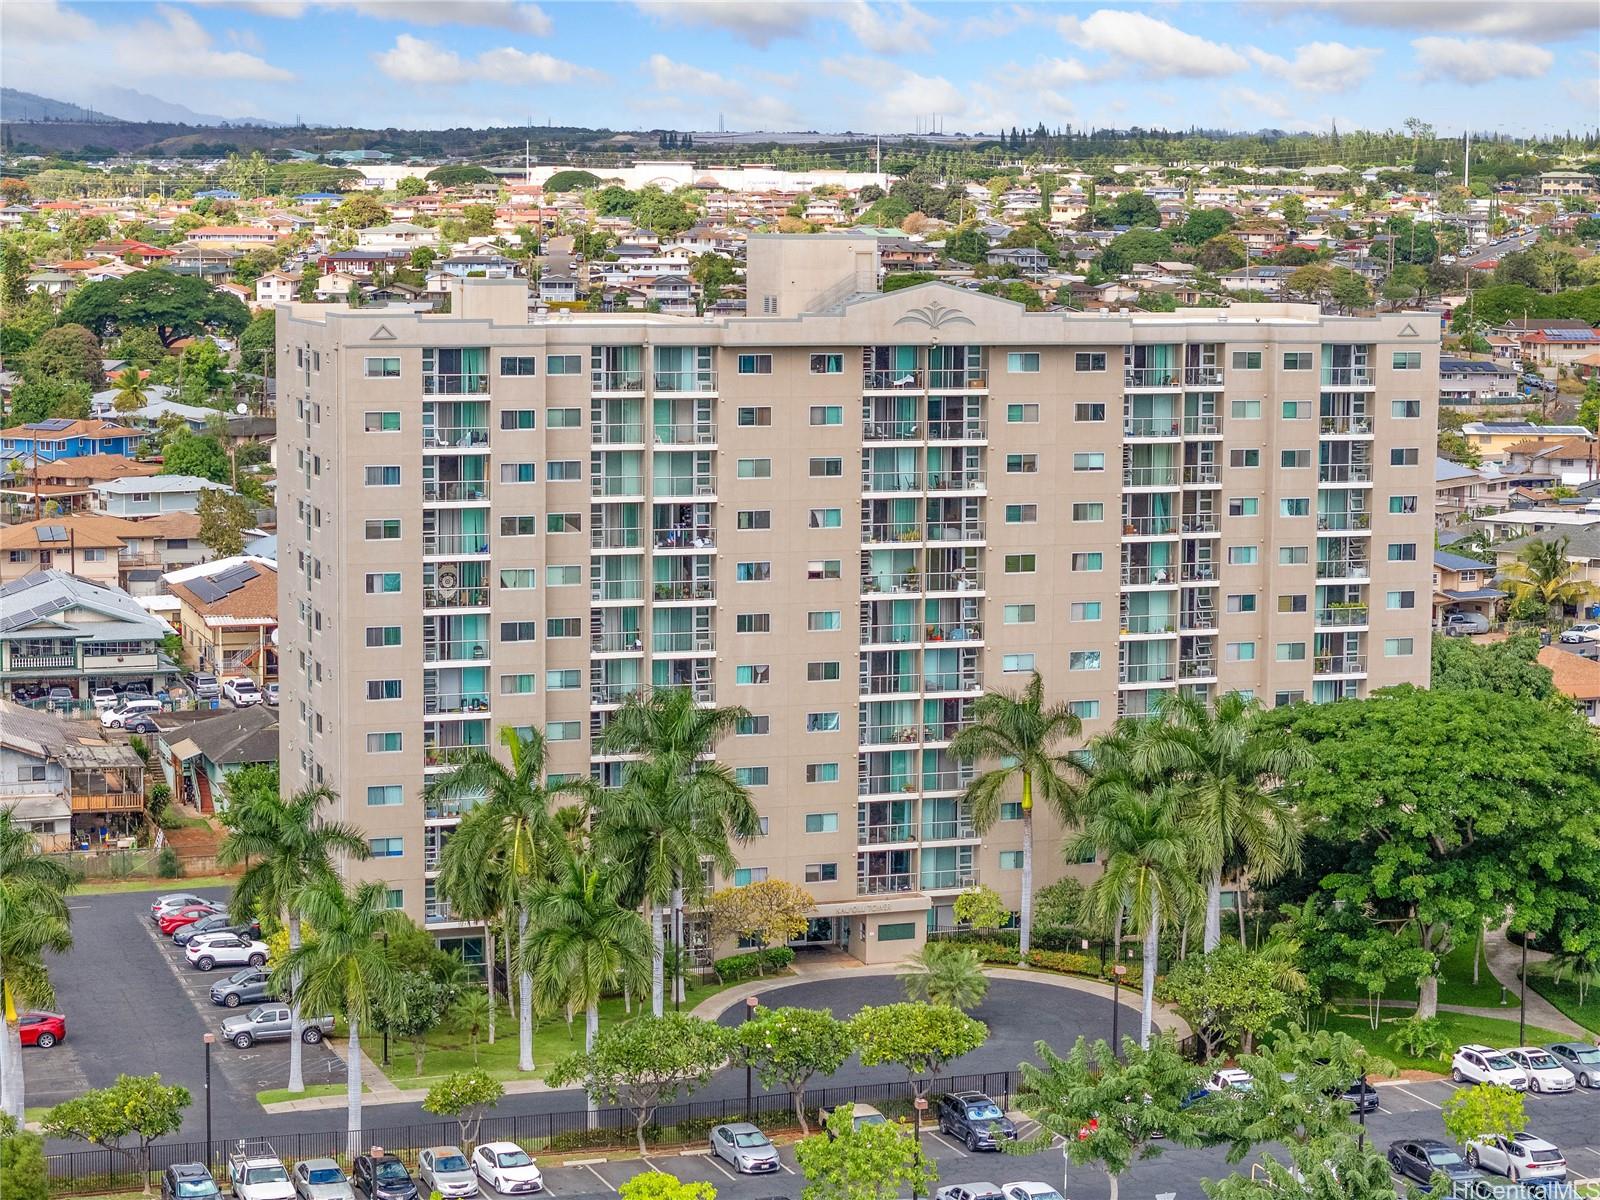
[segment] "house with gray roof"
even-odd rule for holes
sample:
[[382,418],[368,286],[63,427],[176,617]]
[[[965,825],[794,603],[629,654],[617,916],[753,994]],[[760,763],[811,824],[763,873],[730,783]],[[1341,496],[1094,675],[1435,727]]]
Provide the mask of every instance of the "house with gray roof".
[[94,687],[144,684],[153,696],[165,687],[178,668],[161,651],[161,640],[173,630],[165,621],[149,613],[135,598],[119,588],[96,584],[59,570],[35,572],[0,587],[0,679],[13,697],[44,698],[52,687],[66,687],[80,705],[86,703]]
[[157,475],[135,479],[117,479],[95,484],[90,490],[90,505],[94,511],[130,518],[176,512],[197,511],[200,493],[213,489],[228,491],[225,485],[199,477],[183,475]]
[[17,822],[32,833],[43,851],[58,852],[128,836],[143,822],[145,761],[126,743],[107,741],[54,714],[0,699],[0,810],[10,810]]
[[222,807],[227,776],[247,766],[279,761],[279,710],[262,703],[246,707],[199,714],[188,720],[190,714],[176,714],[170,728],[163,724],[162,733],[156,736],[156,754],[173,795],[207,813]]

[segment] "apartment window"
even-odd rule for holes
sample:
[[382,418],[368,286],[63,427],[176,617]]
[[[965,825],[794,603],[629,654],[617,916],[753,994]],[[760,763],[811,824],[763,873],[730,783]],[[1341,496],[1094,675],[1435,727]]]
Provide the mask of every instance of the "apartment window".
[[1260,370],[1262,365],[1262,353],[1258,351],[1234,351],[1231,356],[1232,370]]
[[736,622],[735,630],[736,634],[765,634],[771,632],[771,617],[769,613],[738,613],[735,618]]
[[1018,454],[1006,455],[1006,473],[1013,474],[1037,474],[1038,466],[1037,454]]
[[1073,455],[1073,469],[1077,472],[1094,472],[1105,471],[1105,453],[1093,452],[1080,452]]
[[1252,613],[1257,611],[1257,595],[1252,593],[1230,594],[1226,597],[1226,612],[1231,613]]
[[364,357],[364,377],[370,379],[384,379],[399,378],[401,374],[401,359],[397,356]]
[[368,700],[375,701],[400,700],[402,693],[402,681],[397,679],[381,679],[379,680],[368,680],[366,684],[366,695]]
[[401,419],[399,411],[367,411],[364,416],[364,427],[367,432],[398,432],[401,428]]
[[1390,448],[1390,466],[1412,466],[1417,465],[1419,452],[1416,447],[1409,448]]
[[505,376],[517,376],[530,377],[536,374],[537,356],[500,356],[500,375]]
[[1103,570],[1103,552],[1079,552],[1071,555],[1071,569],[1076,572],[1097,572]]
[[365,576],[365,590],[367,594],[398,594],[401,590],[401,574],[397,572],[386,572],[384,573],[370,573]]
[[547,723],[545,729],[546,741],[553,742],[577,741],[582,739],[582,724],[578,721],[556,721]]
[[1100,712],[1100,702],[1096,700],[1079,700],[1069,702],[1069,711],[1081,721],[1087,721],[1099,718]]
[[403,802],[403,786],[396,784],[387,785],[369,785],[366,790],[366,799],[367,805],[372,807],[391,806],[400,806]]
[[500,679],[500,691],[502,695],[517,695],[534,694],[536,690],[536,677],[533,673],[501,674]]
[[1096,671],[1101,669],[1102,656],[1100,651],[1071,651],[1069,655],[1069,671]]
[[1024,423],[1033,424],[1038,423],[1040,414],[1040,406],[1035,403],[1016,403],[1007,405],[1007,423]]
[[1025,524],[1037,523],[1037,504],[1006,504],[1004,512],[1005,524]]
[[837,661],[816,661],[807,663],[807,682],[815,682],[836,681],[841,678],[841,664]]
[[1231,417],[1235,419],[1259,419],[1261,415],[1261,400],[1232,400],[1230,406]]
[[399,465],[388,466],[366,466],[364,473],[365,486],[372,487],[399,487],[401,482],[401,474]]
[[402,645],[402,635],[401,626],[368,626],[365,630],[365,640],[368,648],[394,647]]
[[1394,495],[1389,498],[1389,512],[1393,514],[1415,514],[1418,510],[1418,497],[1414,495]]
[[1009,574],[1030,574],[1036,571],[1036,556],[1032,554],[1014,554],[1004,556],[1004,573]]
[[809,423],[813,426],[842,426],[842,406],[811,406],[809,412]]
[[1305,420],[1310,418],[1312,414],[1311,402],[1306,400],[1287,400],[1282,402],[1281,411],[1282,418],[1286,420]]
[[1416,561],[1417,555],[1417,547],[1415,543],[1389,543],[1387,547],[1387,560],[1393,562],[1409,562]]
[[763,478],[771,478],[771,460],[766,458],[737,459],[737,477],[742,479]]
[[1386,609],[1391,610],[1409,610],[1415,608],[1415,592],[1410,590],[1397,590],[1386,592]]
[[1292,661],[1303,661],[1306,656],[1306,644],[1302,642],[1285,642],[1276,644],[1275,651],[1276,660],[1281,662]]
[[826,508],[822,509],[810,509],[807,527],[815,529],[836,529],[842,527],[842,510],[837,508]]
[[1102,352],[1080,352],[1075,354],[1075,370],[1079,372],[1104,372],[1107,368],[1107,355]]
[[809,612],[807,616],[807,627],[809,631],[836,631],[842,628],[841,610],[818,610]]
[[1420,418],[1421,412],[1421,400],[1393,400],[1391,404],[1391,416],[1398,419],[1413,419]]
[[396,753],[402,751],[402,735],[399,731],[392,732],[375,732],[366,734],[366,749],[368,753],[376,754],[383,753]]
[[578,565],[556,565],[546,567],[546,580],[547,586],[552,588],[574,586],[580,586],[582,582],[582,568]]
[[[835,811],[824,813],[809,813],[804,815],[804,830],[806,834],[833,833],[838,832],[838,815]],[[836,768],[837,764],[825,764]]]
[[403,837],[378,837],[369,839],[369,846],[371,857],[376,858],[399,857],[403,856]]
[[1283,707],[1302,702],[1304,698],[1303,691],[1298,690],[1276,691],[1274,698],[1274,707]]
[[[839,764],[835,762],[807,764],[805,768],[805,782],[810,783],[830,783],[837,782],[839,778]],[[806,832],[815,832],[808,828]]]
[[808,883],[836,882],[838,878],[838,867],[836,862],[807,864],[804,868],[804,880]]
[[1278,597],[1278,612],[1287,614],[1302,613],[1307,612],[1308,600],[1306,594],[1285,594]]
[[1007,625],[1034,624],[1036,619],[1036,607],[1032,604],[1006,604],[1003,609],[1003,623]]
[[841,560],[813,560],[808,562],[807,573],[808,580],[836,580],[841,578]]
[[1007,367],[1008,373],[1038,373],[1040,369],[1040,354],[1036,352],[1009,352],[1007,356]]
[[770,728],[770,717],[763,715],[752,715],[738,718],[735,724],[735,736],[757,736],[768,735]]
[[1280,515],[1286,517],[1303,517],[1309,515],[1309,498],[1285,498],[1280,500]]
[[771,528],[771,515],[770,510],[739,510],[736,515],[736,528],[742,531],[767,530]]
[[546,691],[553,691],[578,690],[581,686],[582,671],[574,669],[553,669],[546,672]]
[[1279,548],[1279,559],[1280,565],[1303,565],[1309,562],[1309,548],[1305,546],[1285,546]]
[[744,664],[736,666],[736,684],[743,686],[764,685],[770,683],[770,666],[766,664]]
[[1230,565],[1255,565],[1258,561],[1258,548],[1254,546],[1230,546],[1227,552],[1227,560]]
[[546,531],[550,534],[580,533],[582,529],[583,518],[581,513],[552,512],[546,514]]
[[553,460],[546,465],[547,482],[563,482],[582,481],[582,465],[580,460]]
[[1385,657],[1408,657],[1413,655],[1414,641],[1411,637],[1385,638],[1384,647]]
[[1080,402],[1074,404],[1074,420],[1081,423],[1089,423],[1104,422],[1106,418],[1106,405],[1102,402]]
[[1397,370],[1421,370],[1421,352],[1394,351],[1392,355],[1392,369]]
[[1252,641],[1226,643],[1224,649],[1224,661],[1231,662],[1241,662],[1254,661],[1256,657],[1256,644]]
[[500,522],[500,534],[505,537],[531,537],[537,535],[538,520],[536,516],[526,515],[524,516],[502,516]]
[[843,477],[842,459],[835,457],[824,457],[809,459],[808,473],[811,478],[828,478]]
[[770,375],[772,371],[772,356],[768,354],[739,354],[737,361],[737,373],[743,375]]
[[536,409],[508,409],[501,412],[500,428],[504,431],[528,431],[536,428]]
[[768,877],[768,867],[749,867],[747,868],[737,868],[734,873],[733,882],[734,887],[743,887],[755,882],[764,882]]
[[1071,602],[1069,606],[1069,620],[1073,622],[1094,622],[1102,619],[1102,602],[1098,601],[1091,602]]
[[1258,515],[1259,507],[1259,500],[1255,497],[1231,497],[1228,501],[1228,516],[1233,517],[1253,517]]
[[834,353],[814,353],[809,356],[809,369],[811,374],[842,374],[844,358],[842,354]]
[[499,573],[499,587],[503,590],[527,590],[534,589],[537,584],[537,570],[533,568],[522,568],[518,569],[501,569]]
[[841,729],[840,715],[837,711],[809,712],[806,719],[806,732],[836,732]]
[[1280,466],[1284,469],[1305,469],[1310,467],[1310,451],[1306,449],[1295,449],[1293,450],[1281,450],[1280,455]]
[[758,582],[771,581],[771,565],[769,561],[741,562],[736,564],[736,581],[741,582]]
[[552,429],[581,428],[583,423],[582,409],[570,407],[552,407],[547,410],[547,428]]
[[1247,469],[1258,468],[1260,464],[1260,449],[1234,449],[1229,452],[1229,466],[1236,469]]
[[401,536],[401,521],[397,519],[382,519],[378,520],[367,520],[364,524],[365,540],[398,540]]
[[1314,355],[1308,351],[1300,352],[1284,352],[1283,357],[1283,370],[1288,371],[1308,371],[1312,369]]
[[579,638],[583,636],[583,622],[581,618],[573,617],[547,618],[546,625],[546,637],[553,639],[564,639]]
[[772,411],[770,407],[764,406],[746,406],[737,408],[736,417],[736,424],[741,427],[761,427],[770,426]]
[[579,375],[583,373],[583,357],[579,355],[557,355],[553,354],[546,357],[546,369],[548,375]]
[[999,854],[999,869],[1004,870],[1021,870],[1023,863],[1023,852],[1019,850],[1001,850]]
[[1072,521],[1077,522],[1097,522],[1104,520],[1104,504],[1100,502],[1079,502],[1072,505]]
[[1034,653],[1016,653],[1002,656],[1002,670],[1006,673],[1019,673],[1026,672],[1030,673],[1034,670],[1035,658]]

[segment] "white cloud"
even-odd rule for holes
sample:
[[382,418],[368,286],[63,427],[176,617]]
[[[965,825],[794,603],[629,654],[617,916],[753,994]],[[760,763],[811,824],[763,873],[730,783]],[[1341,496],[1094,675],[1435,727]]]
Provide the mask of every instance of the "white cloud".
[[131,30],[117,35],[117,58],[129,73],[150,76],[193,76],[256,81],[288,81],[296,78],[292,72],[273,65],[256,55],[237,50],[225,51],[216,49],[212,37],[189,12],[165,5],[157,5],[156,13],[166,25],[143,21]]
[[711,71],[688,64],[675,61],[657,52],[645,64],[655,89],[669,93],[694,93],[711,96],[726,97],[745,94],[742,86]]
[[875,5],[863,0],[854,0],[843,8],[843,21],[865,49],[879,54],[928,53],[932,48],[928,35],[942,28],[942,22],[903,0],[896,4]]
[[[1600,8],[1590,0],[1371,0],[1322,0],[1320,6],[1346,24],[1420,30],[1435,30],[1457,34],[1553,41],[1585,34],[1600,35]],[[1304,9],[1304,0],[1278,0],[1290,9]]]
[[65,44],[88,41],[97,35],[98,29],[93,19],[75,10],[64,8],[53,0],[7,4],[5,18],[5,34],[8,41],[42,44]]
[[759,49],[765,49],[777,40],[803,36],[819,13],[819,5],[811,0],[635,0],[635,7],[660,22],[721,30]]
[[1445,80],[1474,87],[1501,78],[1539,78],[1546,74],[1554,62],[1554,54],[1542,48],[1525,42],[1477,38],[1422,37],[1411,41],[1424,79]]
[[994,72],[997,82],[1021,92],[1063,88],[1092,82],[1099,78],[1098,74],[1076,59],[1043,58],[1028,66],[1009,63]]
[[977,114],[967,92],[942,76],[924,75],[887,60],[855,56],[824,60],[821,67],[825,73],[860,85],[864,93],[858,119],[863,127],[898,132],[911,130],[929,117],[939,117],[952,132],[965,120],[975,120]]
[[243,49],[219,50],[213,37],[188,10],[158,3],[153,14],[128,25],[102,26],[80,11],[61,8],[57,3],[31,1],[6,5],[5,33],[8,51],[19,47],[45,52],[5,62],[8,77],[22,76],[30,86],[47,88],[80,76],[87,56],[92,56],[98,83],[142,82],[154,78],[219,78],[234,81],[285,82],[295,79],[295,74]]
[[677,61],[657,52],[643,64],[655,91],[640,107],[644,111],[658,111],[662,108],[704,116],[710,101],[737,127],[756,129],[785,129],[800,126],[803,120],[793,105],[779,96],[752,92],[745,84],[707,69]]
[[347,5],[336,4],[332,7],[347,6],[364,15],[382,20],[406,22],[418,26],[456,25],[500,29],[543,37],[552,33],[552,23],[549,16],[536,4],[515,2],[509,0],[350,0]]
[[487,50],[473,60],[465,60],[454,51],[407,33],[400,33],[391,49],[373,55],[374,62],[384,74],[397,81],[422,86],[444,86],[479,80],[511,85],[538,85],[570,82],[581,79],[596,81],[604,79],[602,73],[545,54],[504,47]]
[[993,8],[988,13],[969,17],[962,23],[962,34],[969,38],[996,38],[1005,36],[1035,22],[1038,16],[1037,11],[1016,3]]
[[1206,40],[1142,12],[1099,9],[1083,20],[1070,16],[1059,18],[1057,25],[1063,37],[1090,50],[1101,51],[1116,60],[1116,64],[1134,70],[1147,77],[1216,77],[1235,73],[1246,68],[1246,59],[1231,47]]
[[1228,96],[1274,120],[1284,120],[1292,114],[1288,104],[1279,96],[1244,87],[1236,87],[1229,90]]
[[1365,81],[1373,71],[1375,58],[1382,53],[1381,49],[1353,47],[1336,42],[1314,42],[1297,47],[1293,61],[1253,47],[1247,49],[1246,53],[1264,72],[1281,78],[1305,90],[1323,92],[1347,91]]

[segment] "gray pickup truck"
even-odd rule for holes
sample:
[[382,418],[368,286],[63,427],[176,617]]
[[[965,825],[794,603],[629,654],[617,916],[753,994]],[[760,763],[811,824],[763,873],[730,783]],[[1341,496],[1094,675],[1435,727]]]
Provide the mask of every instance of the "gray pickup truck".
[[[244,1014],[228,1017],[221,1024],[221,1038],[245,1050],[258,1042],[286,1040],[292,1035],[292,1025],[289,1007],[267,1004],[257,1007]],[[307,1044],[316,1044],[333,1031],[334,1019],[331,1015],[318,1018],[304,1017],[301,1041]]]

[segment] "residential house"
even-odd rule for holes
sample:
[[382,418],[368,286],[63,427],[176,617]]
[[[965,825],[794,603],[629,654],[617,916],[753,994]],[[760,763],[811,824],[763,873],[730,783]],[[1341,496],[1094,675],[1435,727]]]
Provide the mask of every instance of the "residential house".
[[878,247],[880,265],[885,272],[904,271],[929,271],[937,269],[941,264],[940,252],[924,243],[903,239],[880,239]]
[[160,464],[141,462],[120,455],[96,454],[50,462],[21,457],[11,459],[12,468],[0,474],[0,497],[13,517],[39,517],[48,512],[72,513],[87,510],[92,487],[107,480],[150,477],[160,472]]
[[541,275],[537,285],[538,300],[548,303],[575,303],[579,300],[577,279],[570,275],[561,274],[557,275]]
[[144,823],[145,761],[125,742],[111,742],[57,715],[0,699],[0,809],[10,809],[18,823],[33,833],[40,848],[48,853],[91,848],[132,838]]
[[262,307],[294,301],[297,297],[300,281],[299,275],[292,275],[280,270],[272,270],[257,278],[255,289],[255,304]]
[[397,221],[361,230],[357,232],[357,246],[361,249],[390,251],[400,249],[410,250],[420,246],[433,246],[439,243],[439,235],[435,229],[402,221]]
[[1569,486],[1588,482],[1600,476],[1600,443],[1593,439],[1569,439],[1557,442],[1530,441],[1514,444],[1505,449],[1503,464],[1504,470],[1549,477],[1561,484]]
[[173,258],[167,261],[164,268],[176,274],[197,277],[217,285],[230,280],[241,253],[227,248],[204,246],[186,246],[180,248]]
[[278,678],[276,638],[278,603],[276,563],[252,556],[236,556],[169,573],[163,577],[167,592],[179,601],[177,622],[187,658],[200,669],[222,676],[251,675],[261,686]]
[[0,457],[27,457],[46,462],[89,455],[108,454],[131,456],[146,434],[109,420],[51,418],[46,420],[0,430]]
[[241,708],[195,714],[192,720],[187,712],[153,739],[154,755],[174,796],[206,814],[223,808],[227,777],[246,766],[277,763],[279,750],[279,720],[277,708],[262,703]]
[[318,268],[324,275],[335,274],[363,277],[370,276],[376,268],[381,267],[390,270],[397,266],[409,266],[410,252],[402,248],[384,250],[369,249],[340,251],[321,255],[316,260]]
[[1048,273],[1050,266],[1048,257],[1044,252],[1032,247],[993,248],[986,254],[986,261],[992,265],[1015,267],[1021,275],[1038,277]]
[[1575,536],[1581,531],[1591,530],[1600,525],[1600,507],[1590,509],[1576,510],[1535,508],[1510,510],[1482,515],[1474,519],[1474,524],[1486,531],[1491,540],[1498,542],[1521,539],[1523,544],[1531,535],[1542,534],[1548,539],[1563,536]]
[[669,275],[655,278],[647,286],[651,302],[657,305],[662,313],[684,315],[696,315],[696,295],[694,286],[690,280],[682,276]]
[[518,274],[519,264],[514,260],[492,253],[464,253],[437,260],[433,268],[452,278],[480,277],[500,279],[512,278]]
[[1600,727],[1600,660],[1584,652],[1584,648],[1557,643],[1542,647],[1537,657],[1539,664],[1550,670],[1555,690],[1573,701],[1590,725]]
[[1512,446],[1524,447],[1531,442],[1541,445],[1554,445],[1574,439],[1592,439],[1596,436],[1581,425],[1542,425],[1519,419],[1500,420],[1464,423],[1461,433],[1477,450],[1481,459],[1487,462],[1503,460]]
[[122,589],[95,584],[60,570],[47,570],[0,585],[0,678],[14,694],[19,686],[37,691],[64,685],[83,703],[94,687],[143,683],[154,694],[164,688],[177,668],[160,651],[161,639],[172,631],[165,621],[150,614]]
[[136,265],[146,267],[158,264],[174,256],[173,250],[127,239],[106,239],[89,246],[86,252],[89,257],[113,259],[125,261],[131,258]]
[[1592,328],[1574,329],[1542,328],[1537,330],[1520,334],[1518,338],[1524,361],[1533,361],[1545,366],[1575,363],[1600,350],[1600,331]]
[[192,229],[185,236],[185,241],[191,246],[253,248],[263,246],[274,246],[283,236],[270,225],[233,225],[229,226],[209,226]]
[[91,508],[95,511],[126,517],[149,516],[164,513],[197,511],[200,493],[209,489],[229,490],[224,485],[200,477],[181,475],[158,475],[137,479],[117,479],[95,484],[91,489]]
[[1553,530],[1517,537],[1495,546],[1497,570],[1502,571],[1516,561],[1521,552],[1532,542],[1550,540],[1564,535],[1567,539],[1565,555],[1574,568],[1574,579],[1600,586],[1600,525],[1592,524],[1584,527]]
[[1505,363],[1441,355],[1439,366],[1440,405],[1465,407],[1516,404],[1524,399],[1519,391],[1519,378],[1517,372]]
[[1594,175],[1575,171],[1553,171],[1541,172],[1539,179],[1539,195],[1544,196],[1585,196],[1600,190],[1600,184]]
[[61,570],[102,586],[120,587],[119,566],[124,547],[123,532],[131,523],[118,518],[85,514],[43,519],[0,527],[0,585],[39,571]]
[[1433,553],[1433,602],[1434,625],[1440,625],[1445,614],[1459,612],[1482,615],[1491,620],[1495,618],[1498,604],[1508,594],[1503,590],[1490,586],[1494,581],[1497,569],[1492,563],[1436,549]]

